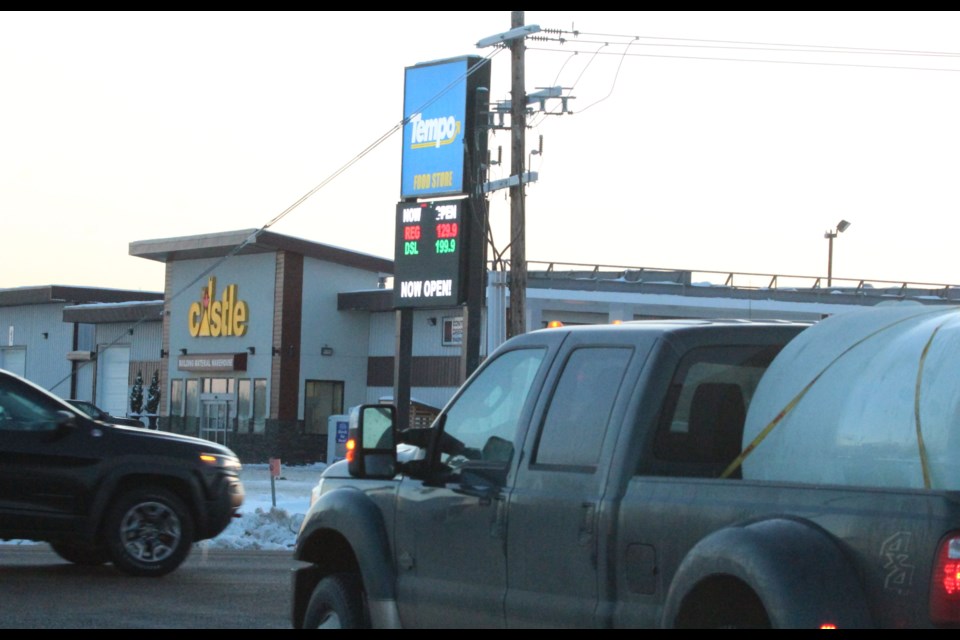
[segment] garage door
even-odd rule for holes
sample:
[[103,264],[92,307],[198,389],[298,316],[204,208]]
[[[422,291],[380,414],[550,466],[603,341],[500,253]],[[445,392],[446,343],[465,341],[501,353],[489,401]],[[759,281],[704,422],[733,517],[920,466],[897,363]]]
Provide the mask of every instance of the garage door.
[[10,348],[6,349],[0,349],[0,367],[22,377],[25,377],[25,356],[26,350],[22,348]]
[[124,416],[128,413],[128,377],[130,357],[130,350],[128,346],[113,346],[99,352],[97,358],[98,363],[97,404],[100,408],[113,415]]

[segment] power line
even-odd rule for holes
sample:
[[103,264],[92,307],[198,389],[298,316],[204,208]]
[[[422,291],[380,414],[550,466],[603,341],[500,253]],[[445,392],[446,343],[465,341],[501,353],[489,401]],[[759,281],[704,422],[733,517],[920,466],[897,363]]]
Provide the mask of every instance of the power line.
[[734,50],[755,51],[790,52],[816,53],[850,55],[884,55],[916,57],[960,57],[960,54],[927,52],[913,52],[890,50],[880,50],[841,48],[804,48],[772,46],[739,46],[719,45],[633,42],[625,43],[613,43],[606,41],[578,40],[577,44],[595,44],[655,47],[665,47]]
[[[666,40],[682,42],[718,43],[724,45],[747,45],[753,47],[799,47],[805,50],[819,50],[854,53],[871,53],[897,55],[922,55],[952,57],[960,57],[960,53],[952,52],[856,47],[824,45],[814,45],[790,43],[779,43],[687,38],[683,38],[656,36],[640,36],[616,34],[610,34],[544,29],[542,33],[553,33],[558,34],[569,33],[578,38],[583,35],[605,38],[617,38],[629,40],[645,39],[650,40]],[[531,36],[527,39],[536,40],[549,40],[549,38],[538,36]],[[568,41],[561,37],[558,41],[565,42]],[[652,42],[651,46],[659,46]]]
[[[724,62],[745,62],[779,64],[791,64],[817,66],[864,68],[901,70],[953,72],[960,72],[960,69],[890,65],[879,65],[791,60],[779,60],[756,58],[741,58],[698,56],[685,56],[661,54],[640,53],[604,52],[579,51],[577,52],[592,55],[611,55],[637,57],[696,60]],[[531,50],[569,53],[569,49],[559,49],[543,47],[527,47]]]

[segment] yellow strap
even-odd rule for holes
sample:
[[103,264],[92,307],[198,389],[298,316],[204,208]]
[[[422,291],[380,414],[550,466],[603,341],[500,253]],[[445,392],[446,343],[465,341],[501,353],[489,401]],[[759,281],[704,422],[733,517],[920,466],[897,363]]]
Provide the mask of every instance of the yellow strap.
[[924,484],[924,487],[928,489],[932,486],[930,474],[928,458],[922,434],[920,412],[921,386],[925,361],[934,338],[937,333],[946,322],[946,320],[935,328],[925,345],[919,361],[915,387],[915,400],[914,404],[915,426],[920,460]]
[[[903,322],[914,319],[918,315],[912,315],[880,328],[857,341],[838,355],[819,372],[761,431],[728,466],[721,474],[719,478],[728,478],[759,445],[780,422],[794,409],[797,404],[819,378],[846,354],[869,339]],[[925,482],[927,482],[926,456],[921,439],[921,460],[924,467]],[[919,408],[916,409],[918,439],[920,435],[919,418]],[[941,308],[936,308],[929,313],[937,313],[944,310]],[[939,325],[927,344],[927,348],[939,328]],[[925,352],[921,359],[921,369],[925,356]],[[919,398],[919,386],[915,395]]]
[[836,360],[835,359],[806,385],[742,451],[721,474],[719,478],[727,478],[740,466],[745,458],[761,443],[777,424],[790,412],[813,385]]

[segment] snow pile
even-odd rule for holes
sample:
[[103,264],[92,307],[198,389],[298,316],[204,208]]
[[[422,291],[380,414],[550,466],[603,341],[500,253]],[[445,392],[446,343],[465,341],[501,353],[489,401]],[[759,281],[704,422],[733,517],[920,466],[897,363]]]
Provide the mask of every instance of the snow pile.
[[241,476],[246,495],[240,518],[236,519],[216,538],[198,543],[198,547],[264,550],[292,550],[295,544],[297,532],[309,505],[311,490],[316,484],[325,465],[321,464],[294,466],[281,466],[280,476],[271,482],[269,464],[244,464]]

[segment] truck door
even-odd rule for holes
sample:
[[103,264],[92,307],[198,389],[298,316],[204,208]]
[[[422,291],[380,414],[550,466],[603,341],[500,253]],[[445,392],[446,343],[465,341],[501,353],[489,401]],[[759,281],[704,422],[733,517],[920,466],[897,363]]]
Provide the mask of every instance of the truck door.
[[640,366],[635,338],[627,342],[622,335],[613,335],[601,345],[578,344],[574,334],[565,344],[565,354],[554,367],[560,371],[547,377],[557,383],[540,397],[546,408],[535,414],[536,428],[531,430],[509,504],[508,563],[506,613],[507,627],[596,627],[600,575],[598,556],[601,539],[601,508],[616,433],[607,427],[618,420],[630,395],[623,380]]
[[563,335],[544,336],[542,342],[499,353],[485,364],[441,413],[444,446],[440,448],[435,472],[426,480],[406,478],[400,484],[396,524],[396,553],[398,597],[401,618],[405,627],[444,628],[502,628],[504,624],[504,600],[506,589],[506,510],[510,480],[525,429],[544,378],[552,348],[549,343],[560,343]]

